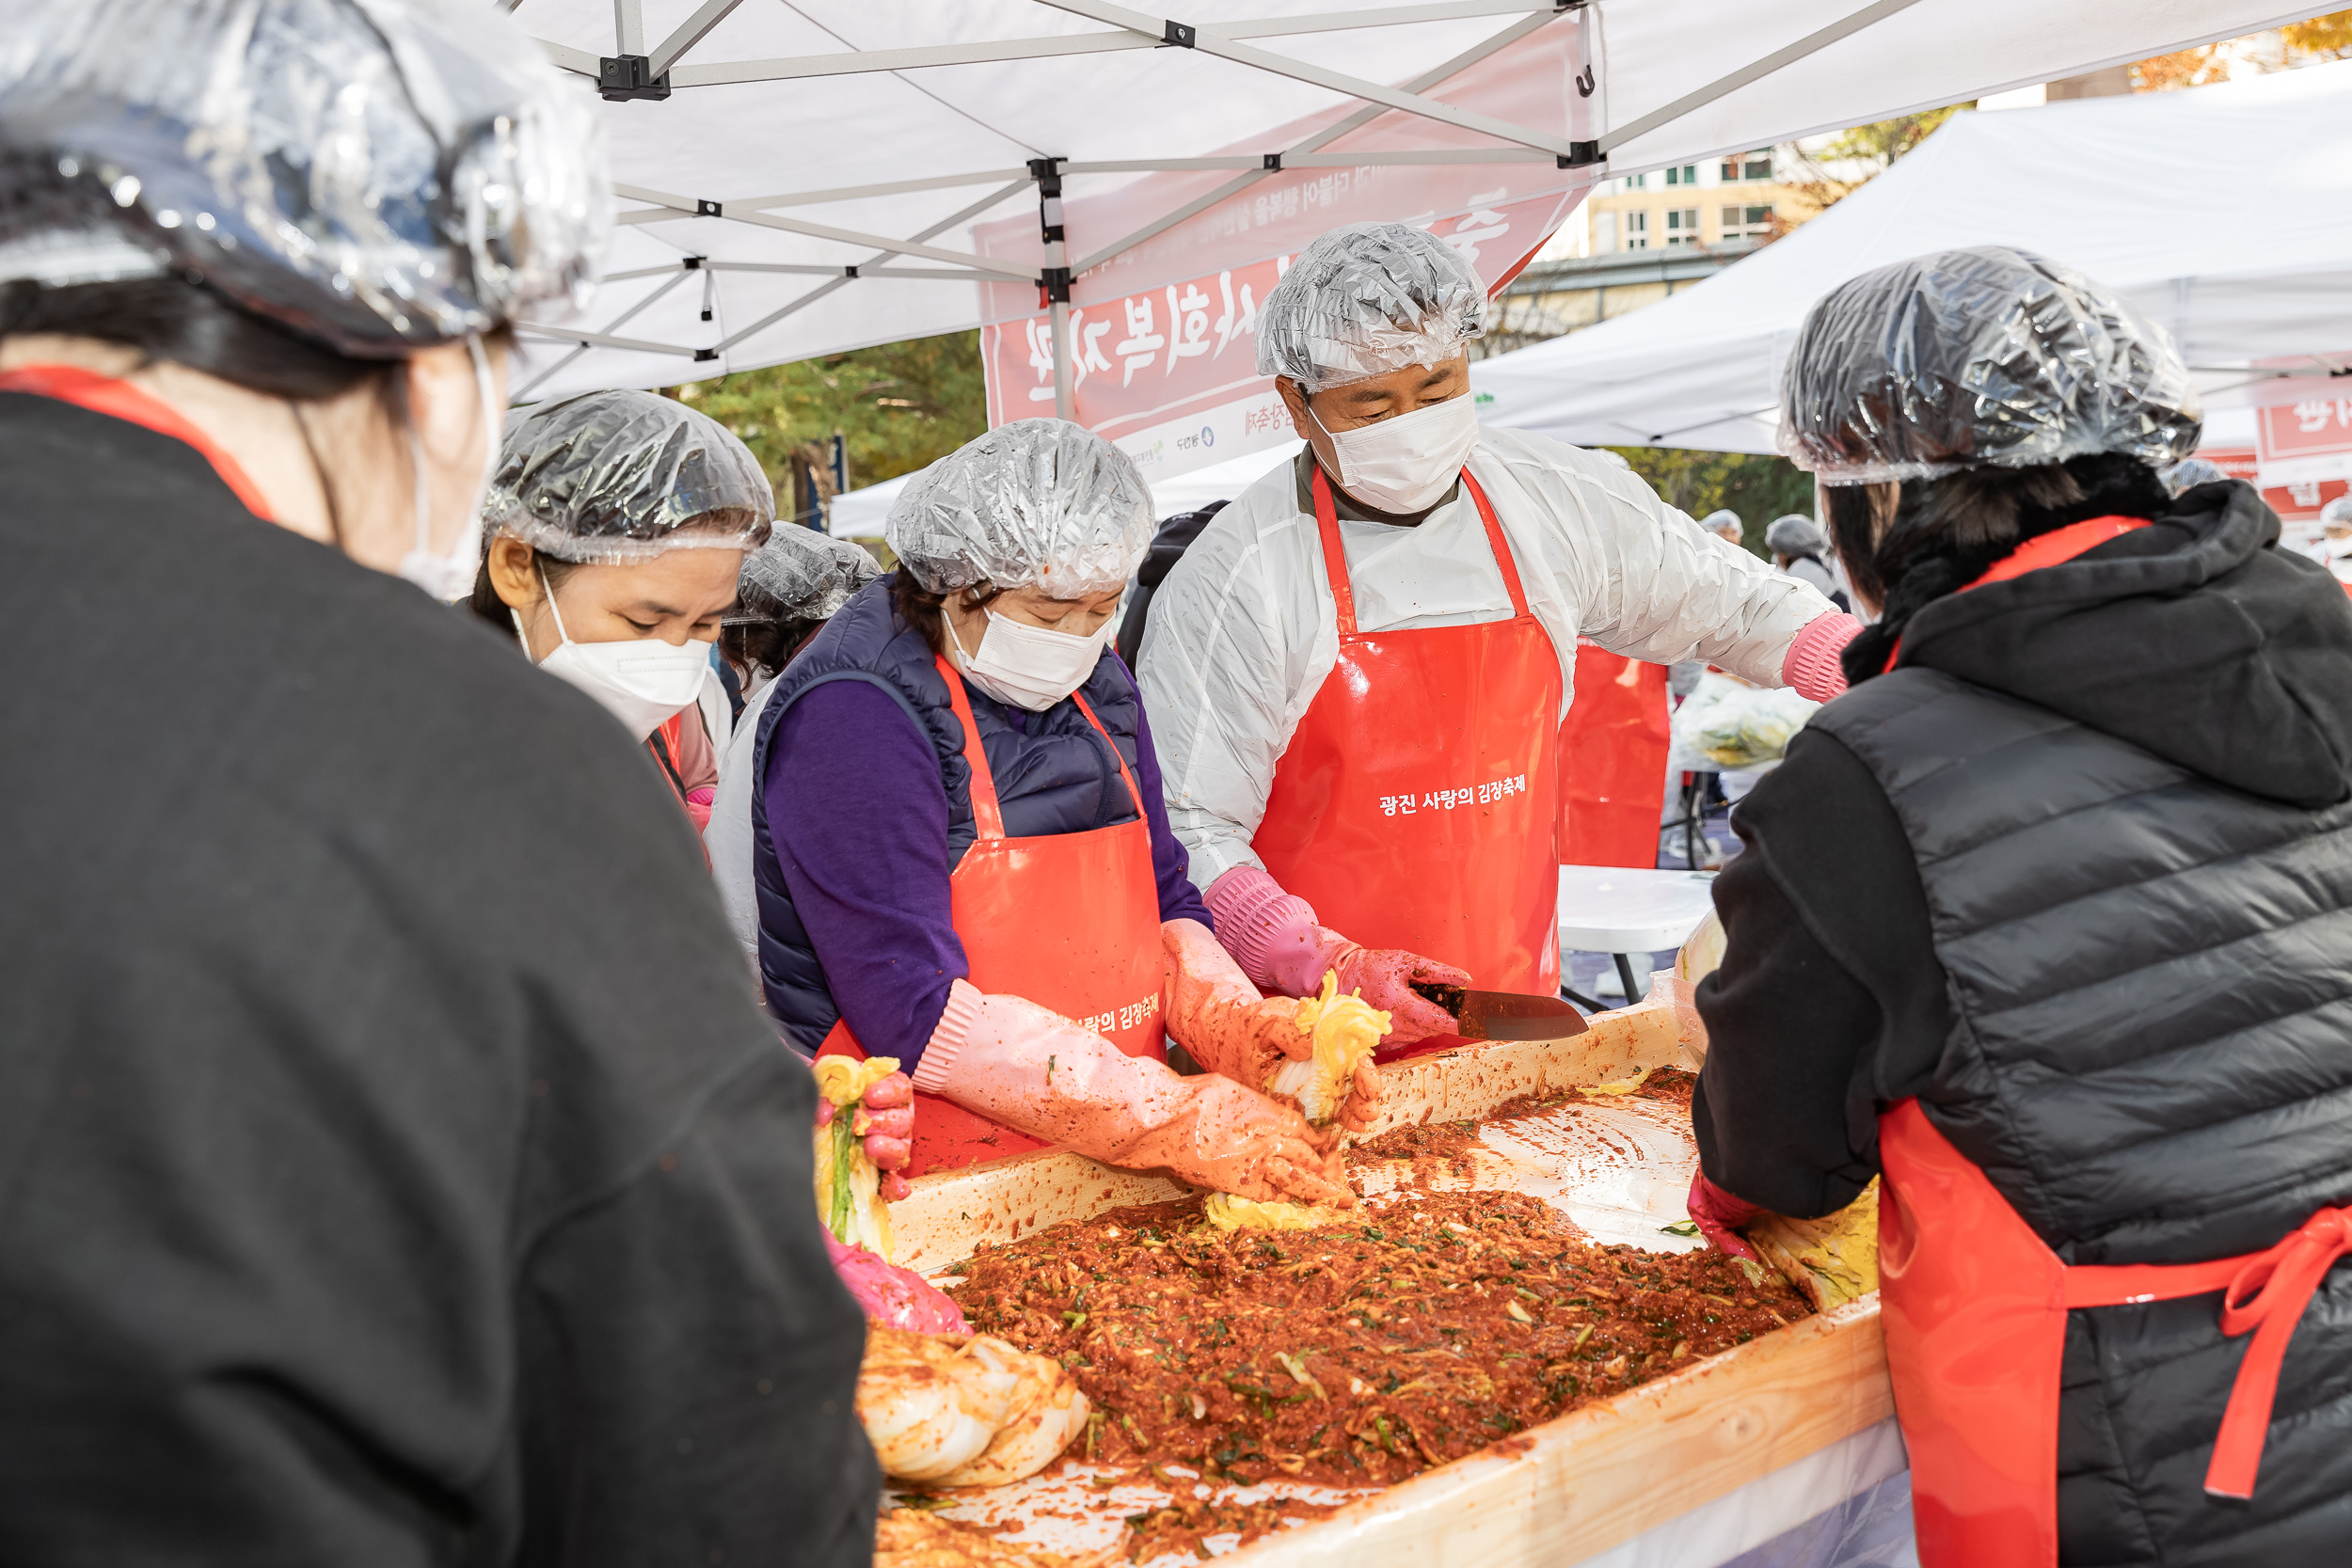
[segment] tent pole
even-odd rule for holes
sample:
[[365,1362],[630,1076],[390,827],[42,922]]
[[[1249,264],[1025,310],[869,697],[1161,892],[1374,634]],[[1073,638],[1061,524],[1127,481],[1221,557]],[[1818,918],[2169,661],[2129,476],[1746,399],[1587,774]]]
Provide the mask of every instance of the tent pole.
[[[1056,413],[1057,419],[1074,421],[1074,404],[1072,371],[1069,318],[1070,307],[1066,299],[1053,302],[1050,308]],[[1053,258],[1053,264],[1060,264],[1060,257]]]

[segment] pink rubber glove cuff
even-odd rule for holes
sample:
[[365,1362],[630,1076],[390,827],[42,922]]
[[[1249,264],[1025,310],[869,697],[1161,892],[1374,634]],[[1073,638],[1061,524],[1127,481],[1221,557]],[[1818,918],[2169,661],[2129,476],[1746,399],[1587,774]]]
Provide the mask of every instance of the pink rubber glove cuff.
[[[1326,963],[1316,913],[1304,900],[1288,893],[1262,867],[1247,865],[1233,868],[1216,879],[1204,895],[1219,943],[1232,956],[1249,980],[1258,987],[1295,997],[1318,990]],[[1311,964],[1316,972],[1302,986],[1282,984]]]
[[1849,686],[1839,658],[1845,647],[1862,628],[1862,623],[1849,613],[1834,612],[1810,621],[1792,641],[1785,658],[1782,673],[1783,683],[1809,700],[1825,703],[1845,691]]

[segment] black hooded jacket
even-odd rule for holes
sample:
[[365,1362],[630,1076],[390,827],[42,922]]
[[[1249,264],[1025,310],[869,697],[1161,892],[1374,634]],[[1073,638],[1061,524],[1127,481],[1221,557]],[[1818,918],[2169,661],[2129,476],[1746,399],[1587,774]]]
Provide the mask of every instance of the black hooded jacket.
[[[2352,1199],[2352,610],[2329,573],[2275,548],[2279,522],[2249,485],[2222,483],[2191,489],[2150,525],[2055,567],[1931,601],[1902,627],[1899,673],[1865,682],[1823,710],[1739,810],[1745,851],[1717,882],[1727,958],[1697,993],[1711,1041],[1693,1112],[1706,1174],[1738,1196],[1788,1213],[1820,1215],[1849,1202],[1878,1170],[1877,1116],[1910,1095],[2069,1263],[2182,1262],[2267,1246],[2320,1206]],[[2071,1314],[2060,1432],[2061,1560],[2091,1562],[2332,1562],[2352,1528],[2352,1272],[2340,1268],[2315,1297],[2292,1343],[2256,1498],[2248,1506],[2205,1499],[2198,1483],[2244,1342],[2218,1337],[2213,1296]]]

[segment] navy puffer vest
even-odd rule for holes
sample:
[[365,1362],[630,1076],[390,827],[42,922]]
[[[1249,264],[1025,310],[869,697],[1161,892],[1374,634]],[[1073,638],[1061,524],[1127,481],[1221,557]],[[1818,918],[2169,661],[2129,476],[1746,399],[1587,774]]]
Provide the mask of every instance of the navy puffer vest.
[[[2222,1258],[2270,1246],[2323,1206],[2352,1202],[2352,803],[2314,811],[2235,790],[2123,739],[1932,668],[1905,667],[1857,687],[1811,720],[1868,767],[1899,817],[1917,864],[1954,1020],[1922,1107],[2042,1238],[2068,1264],[2175,1263]],[[2250,1504],[2216,1504],[2201,1495],[2202,1473],[2245,1343],[2218,1334],[2217,1295],[2072,1312],[2068,1323],[2059,1456],[2059,1524],[2068,1560],[2105,1564],[2333,1562],[2352,1536],[2352,1264],[2332,1271],[2300,1322],[2288,1351],[2257,1492]]]
[[[887,693],[929,739],[939,762],[947,804],[949,862],[958,863],[976,837],[963,730],[923,635],[897,616],[890,597],[895,574],[862,588],[785,670],[762,713],[755,741],[752,807],[761,978],[767,1005],[795,1049],[813,1056],[840,1016],[783,873],[766,812],[770,752],[783,716],[805,692],[831,681],[862,681]],[[975,689],[965,689],[1000,800],[1007,836],[1051,836],[1133,821],[1137,814],[1118,765],[1135,769],[1140,702],[1133,677],[1107,649],[1081,690],[1119,751],[1116,761],[1073,699],[1035,714],[1006,707]],[[855,803],[854,748],[844,752],[842,804]]]

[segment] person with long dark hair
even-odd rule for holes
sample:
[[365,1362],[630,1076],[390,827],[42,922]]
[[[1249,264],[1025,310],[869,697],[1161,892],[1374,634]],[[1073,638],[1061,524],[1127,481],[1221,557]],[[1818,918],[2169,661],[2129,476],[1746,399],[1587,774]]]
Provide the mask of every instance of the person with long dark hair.
[[[587,288],[612,200],[586,98],[499,8],[468,0],[18,0],[0,54],[0,588],[13,659],[0,700],[0,1562],[867,1563],[879,1476],[851,1410],[864,1323],[831,1269],[812,1199],[813,1083],[756,1009],[686,822],[607,713],[446,606],[476,577],[478,503],[497,444],[510,322]],[[135,670],[100,669],[98,651],[128,647]]]
[[2333,1564],[2352,1531],[2352,610],[2324,567],[2278,547],[2280,522],[2248,483],[2219,480],[2173,495],[2160,474],[2199,442],[2200,400],[2167,335],[2115,293],[2054,261],[1988,245],[1937,253],[1862,274],[1817,304],[1794,341],[1782,400],[1783,450],[1822,480],[1836,547],[1871,623],[1844,650],[1850,690],[1818,711],[1740,811],[1744,851],[1716,883],[1725,955],[1695,992],[1708,1044],[1693,1111],[1702,1164],[1690,1206],[1703,1231],[1735,1253],[1753,1204],[1804,1217],[1836,1212],[1880,1176],[1880,1272],[1888,1363],[1909,1453],[1921,1563]]

